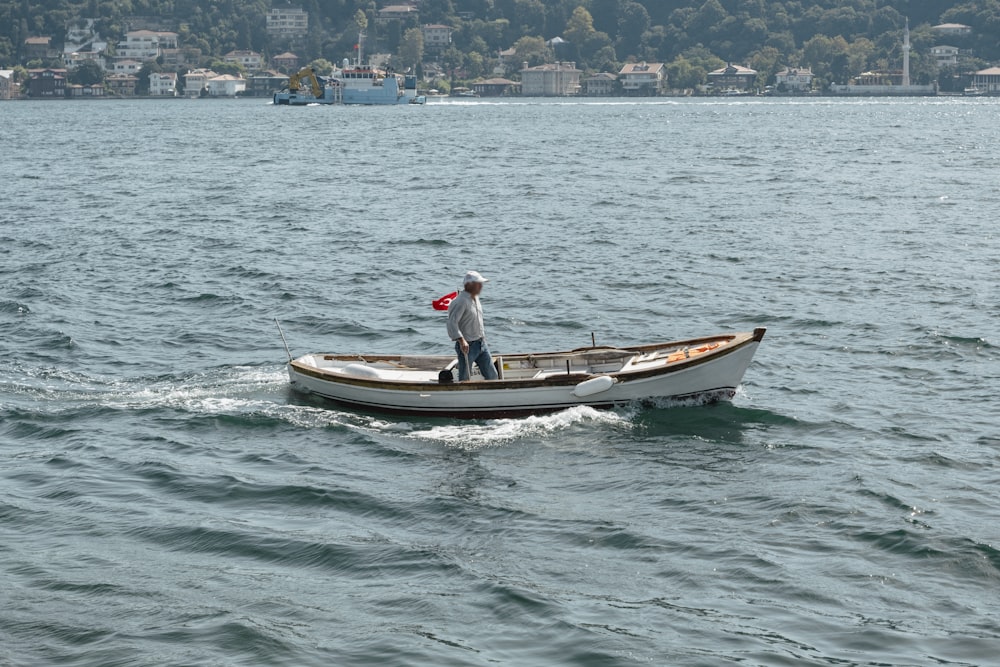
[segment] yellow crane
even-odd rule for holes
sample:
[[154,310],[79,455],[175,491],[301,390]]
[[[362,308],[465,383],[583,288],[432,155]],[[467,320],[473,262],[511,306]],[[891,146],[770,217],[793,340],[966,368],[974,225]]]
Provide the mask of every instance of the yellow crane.
[[292,93],[296,93],[301,89],[303,80],[308,82],[314,97],[319,98],[323,98],[323,87],[312,67],[307,66],[289,77],[288,90]]

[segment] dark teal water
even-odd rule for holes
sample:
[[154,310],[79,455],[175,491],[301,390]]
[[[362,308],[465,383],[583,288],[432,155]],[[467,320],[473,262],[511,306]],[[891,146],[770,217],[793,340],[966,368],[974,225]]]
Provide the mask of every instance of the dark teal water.
[[[273,108],[254,101],[8,103],[0,109],[0,665],[989,665],[1000,655],[1000,364],[998,360],[1000,167],[998,100],[902,100],[729,100],[634,103],[430,104],[423,108]],[[768,326],[768,334],[732,405],[597,412],[580,409],[542,418],[487,422],[411,421],[347,412],[289,392],[274,317],[282,320],[293,351],[447,353],[443,319],[428,306],[471,267],[493,277],[484,298],[495,351],[559,348],[646,341]]]

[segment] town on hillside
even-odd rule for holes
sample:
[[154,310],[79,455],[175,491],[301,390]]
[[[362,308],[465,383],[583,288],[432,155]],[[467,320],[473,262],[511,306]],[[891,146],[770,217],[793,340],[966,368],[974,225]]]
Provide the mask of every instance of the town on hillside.
[[[1000,21],[1000,15],[974,14],[958,5],[939,13],[923,13],[914,23],[886,3],[872,4],[870,15],[842,8],[806,12],[791,24],[785,2],[758,2],[760,17],[745,9],[752,4],[711,0],[695,3],[618,0],[392,0],[383,3],[340,1],[333,10],[310,3],[295,6],[276,0],[264,11],[230,0],[234,15],[202,10],[191,2],[162,5],[163,14],[125,14],[131,3],[68,4],[69,0],[0,0],[0,23],[10,26],[0,41],[0,100],[163,97],[270,97],[305,67],[324,77],[336,76],[338,64],[362,59],[371,67],[415,74],[425,94],[473,97],[661,96],[666,95],[1000,95],[1000,46],[975,21]],[[784,21],[789,31],[771,29]],[[745,34],[752,26],[757,42]],[[958,16],[971,23],[947,20]]]

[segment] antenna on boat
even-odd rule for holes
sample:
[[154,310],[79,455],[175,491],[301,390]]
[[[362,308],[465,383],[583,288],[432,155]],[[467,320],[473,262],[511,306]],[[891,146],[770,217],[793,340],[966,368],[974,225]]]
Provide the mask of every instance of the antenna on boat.
[[290,363],[292,360],[292,356],[290,352],[289,348],[280,324],[276,318],[273,319],[277,327],[285,349]]
[[595,348],[597,347],[596,344],[595,332],[591,332],[592,342],[592,347]]

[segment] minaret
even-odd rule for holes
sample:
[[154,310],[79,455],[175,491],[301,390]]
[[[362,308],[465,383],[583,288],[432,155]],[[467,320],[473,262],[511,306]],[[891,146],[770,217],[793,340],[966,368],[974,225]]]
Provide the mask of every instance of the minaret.
[[910,52],[911,48],[910,43],[910,36],[908,22],[908,17],[906,20],[904,35],[903,52],[903,66],[902,85],[905,87],[910,86],[910,72],[909,68],[910,64]]

